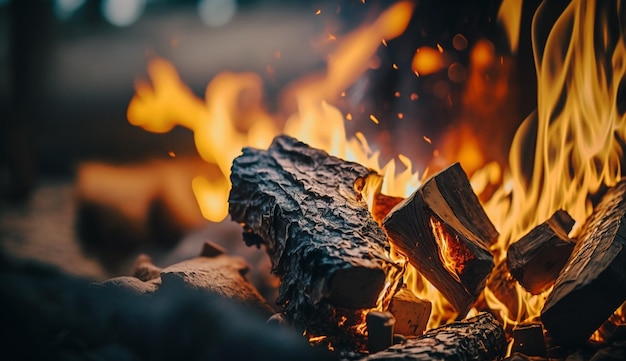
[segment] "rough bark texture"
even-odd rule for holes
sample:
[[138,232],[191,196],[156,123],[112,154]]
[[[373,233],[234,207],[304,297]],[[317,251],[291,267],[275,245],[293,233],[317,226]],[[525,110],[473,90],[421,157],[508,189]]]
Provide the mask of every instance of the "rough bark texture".
[[465,173],[457,162],[429,180],[412,195],[397,206],[383,221],[383,226],[397,249],[407,257],[412,265],[422,273],[448,300],[461,315],[465,315],[484,287],[486,280],[494,266],[493,257],[488,247],[499,235],[486,215],[471,187]]
[[500,324],[488,313],[482,313],[477,316],[463,321],[456,322],[433,329],[416,339],[409,339],[406,343],[392,346],[386,350],[369,356],[362,360],[401,360],[405,361],[422,360],[493,360],[503,357],[506,350],[506,340],[504,331]]
[[388,257],[389,245],[386,235],[369,212],[360,188],[373,173],[361,165],[339,159],[287,136],[277,136],[267,151],[244,147],[242,155],[235,159],[231,173],[232,188],[229,199],[229,211],[233,220],[241,223],[244,229],[244,239],[248,245],[265,245],[272,262],[273,270],[281,279],[278,302],[297,325],[305,328],[313,334],[330,334],[337,326],[331,316],[337,307],[348,309],[362,309],[374,306],[389,272],[396,267]]
[[559,209],[550,219],[534,228],[516,242],[510,245],[507,251],[507,265],[512,276],[527,290],[532,294],[536,295],[549,289],[554,283],[563,267],[566,263],[574,247],[574,242],[567,236],[575,222],[567,212]]
[[214,294],[225,298],[233,302],[252,309],[266,318],[275,313],[272,309],[249,281],[244,277],[248,270],[247,264],[242,258],[225,255],[219,255],[214,257],[199,257],[172,265],[162,270],[161,275],[161,285],[158,290],[167,292],[171,290],[187,289]]
[[548,297],[541,315],[542,322],[557,343],[566,346],[573,346],[579,344],[589,337],[626,299],[626,221],[624,217],[626,212],[626,181],[622,181],[613,188],[609,189],[582,228],[576,245],[572,254],[556,282],[553,290]]

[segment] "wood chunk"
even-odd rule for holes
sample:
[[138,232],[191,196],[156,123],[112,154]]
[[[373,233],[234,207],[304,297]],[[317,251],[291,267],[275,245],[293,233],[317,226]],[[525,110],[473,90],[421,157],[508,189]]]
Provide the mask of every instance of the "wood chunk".
[[530,322],[526,323],[519,323],[513,330],[513,335],[514,341],[511,353],[520,353],[529,356],[537,356],[544,357],[547,355],[546,350],[546,345],[544,339],[543,328],[540,322]]
[[536,295],[547,290],[553,285],[561,270],[566,263],[576,243],[567,236],[575,222],[567,212],[559,210],[549,219],[536,227],[517,241],[509,246],[507,253],[507,264],[511,274],[531,294]]
[[626,299],[626,218],[626,181],[622,180],[614,187],[608,190],[581,229],[577,243],[567,263],[557,279],[553,290],[548,297],[541,314],[541,319],[545,327],[557,343],[564,346],[574,346],[586,340]]
[[432,307],[431,302],[423,300],[417,297],[412,291],[403,286],[392,298],[389,306],[389,310],[394,316],[396,320],[394,332],[406,336],[418,336],[422,335],[426,328],[431,313]]
[[199,257],[172,265],[162,270],[161,275],[162,284],[158,291],[163,292],[176,292],[180,289],[200,291],[218,295],[256,311],[266,318],[275,313],[252,284],[243,276],[249,270],[246,263],[242,258],[223,255],[213,257]]
[[439,290],[461,315],[465,315],[479,296],[494,265],[493,256],[487,247],[499,236],[496,230],[488,218],[472,190],[466,175],[458,162],[428,180],[412,195],[397,206],[383,221],[383,225],[395,247],[408,258],[409,262]]
[[409,339],[403,344],[394,345],[383,351],[364,358],[363,360],[396,360],[401,361],[436,360],[495,360],[504,356],[506,349],[506,338],[502,326],[488,313],[482,313],[477,316],[438,327],[427,332],[422,336],[415,339]]
[[387,274],[398,268],[388,256],[389,244],[385,233],[371,216],[361,191],[367,177],[377,176],[361,165],[339,159],[285,135],[275,138],[268,150],[244,148],[243,154],[234,160],[231,177],[232,187],[229,199],[229,211],[233,220],[241,223],[244,229],[244,239],[248,245],[265,245],[273,266],[273,270],[281,279],[278,302],[297,326],[305,328],[313,334],[329,335],[328,328],[337,327],[336,322],[325,317],[337,307],[348,309],[373,308],[386,282]]
[[396,321],[393,315],[389,312],[370,311],[366,316],[366,321],[368,333],[368,338],[367,345],[369,353],[373,353],[381,351],[387,348],[393,344],[394,326]]

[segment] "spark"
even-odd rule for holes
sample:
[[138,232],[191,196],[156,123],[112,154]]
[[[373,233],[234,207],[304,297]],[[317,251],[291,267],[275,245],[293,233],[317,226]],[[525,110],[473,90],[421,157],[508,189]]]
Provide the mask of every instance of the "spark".
[[388,46],[387,42],[383,37],[382,42],[382,43],[386,48]]
[[318,9],[315,13],[315,15],[317,15],[321,14],[321,9]]
[[430,138],[424,135],[423,138],[427,143],[432,144],[432,142]]
[[346,115],[346,119],[348,120],[352,120],[352,115],[351,113],[347,113]]
[[443,48],[440,44],[437,44],[437,48],[440,53],[443,53],[444,49]]
[[173,158],[177,157],[176,156],[175,152],[171,150],[169,152],[168,150],[168,155]]
[[374,122],[375,124],[379,124],[379,120],[372,114],[371,113],[369,118],[373,121],[371,122]]

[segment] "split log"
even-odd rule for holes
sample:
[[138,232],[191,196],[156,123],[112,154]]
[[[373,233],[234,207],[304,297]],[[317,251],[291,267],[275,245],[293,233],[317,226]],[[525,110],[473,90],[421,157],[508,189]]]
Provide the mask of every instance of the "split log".
[[425,330],[431,313],[432,307],[431,302],[423,300],[417,297],[412,291],[404,287],[393,296],[389,305],[389,310],[394,316],[396,320],[394,332],[406,336],[421,336]]
[[567,212],[559,209],[550,219],[536,227],[517,241],[509,246],[507,253],[507,265],[513,277],[531,294],[536,295],[549,289],[554,283],[563,267],[571,254],[575,244],[568,236],[575,222]]
[[427,332],[422,336],[415,339],[409,339],[403,344],[393,345],[384,351],[368,356],[363,361],[372,360],[382,361],[387,360],[417,361],[422,360],[492,360],[502,358],[506,350],[506,338],[502,326],[488,313],[482,313],[477,316],[438,327]]
[[338,307],[348,309],[361,309],[373,307],[386,282],[387,275],[398,268],[389,257],[389,244],[385,233],[378,225],[368,210],[362,191],[368,177],[377,175],[361,165],[339,159],[287,136],[277,136],[267,151],[244,147],[243,154],[234,160],[231,175],[232,188],[229,198],[229,211],[233,220],[241,223],[244,229],[244,239],[248,245],[265,245],[273,265],[273,272],[281,278],[278,302],[298,327],[303,327],[312,334],[327,335],[333,332],[327,328],[337,327],[335,320],[329,319]]
[[626,299],[626,181],[623,180],[614,187],[608,190],[581,229],[578,240],[572,254],[557,280],[552,291],[548,297],[541,314],[542,321],[554,340],[559,344],[565,346],[574,346],[586,340]]
[[481,292],[494,265],[493,256],[487,247],[498,237],[498,233],[486,215],[471,187],[468,179],[458,162],[428,180],[412,195],[397,206],[383,221],[383,226],[395,247],[408,258],[409,262],[439,290],[461,315],[466,314]]

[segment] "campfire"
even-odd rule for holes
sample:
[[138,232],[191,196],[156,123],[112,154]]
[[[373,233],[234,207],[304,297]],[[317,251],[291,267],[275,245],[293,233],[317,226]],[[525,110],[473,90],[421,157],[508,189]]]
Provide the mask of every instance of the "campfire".
[[[612,337],[601,330],[624,321],[621,306],[626,299],[623,217],[626,213],[625,189],[621,169],[625,131],[624,90],[626,56],[623,30],[616,30],[622,3],[571,2],[553,24],[543,23],[547,5],[542,3],[534,17],[534,46],[538,85],[538,109],[522,123],[511,145],[508,168],[502,169],[496,164],[481,165],[469,176],[453,159],[436,174],[414,172],[410,158],[398,156],[405,170],[398,173],[394,160],[382,166],[361,132],[347,139],[343,121],[352,117],[332,105],[365,72],[378,47],[403,34],[412,15],[413,3],[401,1],[389,7],[375,20],[340,38],[335,51],[329,55],[326,72],[294,84],[287,92],[298,110],[282,122],[262,106],[262,85],[258,75],[222,73],[209,84],[204,101],[195,97],[179,79],[173,67],[166,60],[154,59],[148,66],[152,84],[140,84],[127,112],[130,123],[151,131],[164,132],[179,124],[194,131],[197,149],[205,160],[220,167],[223,177],[193,179],[193,189],[206,218],[218,222],[228,215],[242,225],[246,244],[264,247],[272,262],[272,271],[281,278],[278,302],[282,307],[280,317],[314,343],[343,352],[370,352],[372,360],[405,357],[436,357],[498,358],[510,351],[548,358],[582,345],[588,339],[605,343]],[[412,62],[416,76],[441,69],[443,59],[441,50],[418,49]],[[404,340],[394,345],[394,333],[402,335]],[[474,345],[464,350],[464,341]]]
[[[340,101],[376,62],[377,51],[406,32],[416,4],[408,0],[393,3],[373,20],[344,35],[330,34],[335,45],[322,72],[304,76],[285,88],[278,111],[265,106],[264,84],[259,74],[223,72],[208,83],[204,99],[198,98],[181,80],[174,66],[165,59],[153,57],[148,64],[149,81],[139,81],[127,112],[129,123],[152,132],[166,133],[178,125],[193,130],[196,147],[203,160],[219,171],[194,178],[190,185],[204,217],[213,223],[229,219],[241,225],[244,243],[262,249],[271,260],[271,272],[281,280],[274,309],[245,277],[246,262],[208,242],[198,257],[160,269],[144,256],[135,262],[133,276],[116,278],[99,284],[100,290],[130,290],[140,296],[177,293],[182,289],[207,290],[262,316],[272,326],[298,334],[313,349],[336,358],[355,360],[428,359],[563,359],[573,354],[589,359],[598,350],[624,352],[626,285],[626,184],[622,171],[626,133],[626,42],[625,3],[573,0],[556,16],[544,1],[534,15],[532,36],[537,79],[537,109],[521,123],[509,148],[508,163],[489,162],[463,128],[451,132],[440,144],[461,144],[446,150],[433,143],[434,151],[417,160],[401,154],[382,165],[380,149],[361,131],[349,136],[345,125],[356,115],[344,112]],[[461,77],[459,68],[447,60],[443,46],[418,48],[409,61],[414,76],[428,76],[447,67],[449,78]],[[471,74],[497,61],[487,44],[478,42],[471,58],[467,84],[482,81]],[[500,10],[514,52],[516,31],[514,1],[504,1]],[[386,121],[373,114],[366,116],[374,125]],[[428,135],[406,135],[432,144]],[[455,37],[456,46],[467,46],[467,39]],[[419,98],[418,94],[397,93],[397,97]],[[398,112],[396,121],[408,120]]]

